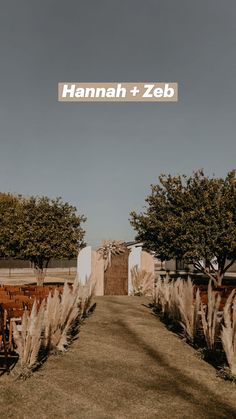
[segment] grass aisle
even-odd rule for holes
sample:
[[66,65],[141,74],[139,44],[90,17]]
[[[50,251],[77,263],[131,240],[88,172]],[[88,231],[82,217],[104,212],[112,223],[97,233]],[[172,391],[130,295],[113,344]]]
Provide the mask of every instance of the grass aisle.
[[197,419],[202,418],[236,418],[236,387],[216,377],[215,370],[203,361],[196,358],[196,352],[168,330],[143,304],[147,300],[136,297],[97,297],[97,309],[86,321],[80,332],[79,338],[65,355],[50,357],[44,366],[29,379],[25,381],[15,381],[10,377],[4,376],[0,377],[0,387],[1,419],[8,418],[26,419],[31,418],[111,418],[159,418]]

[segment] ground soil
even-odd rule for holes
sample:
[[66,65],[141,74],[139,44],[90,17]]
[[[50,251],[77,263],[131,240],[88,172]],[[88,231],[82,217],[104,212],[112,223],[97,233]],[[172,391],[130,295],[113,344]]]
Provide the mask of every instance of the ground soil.
[[25,381],[17,381],[10,375],[0,376],[0,419],[17,418],[21,419],[36,418],[92,418],[96,419],[105,418],[134,418],[177,418],[181,419],[200,418],[236,418],[236,386],[217,377],[214,368],[196,357],[196,351],[167,329],[151,312],[145,305],[148,301],[141,297],[98,297],[96,310],[85,322],[81,329],[78,340],[74,342],[68,352],[60,356],[51,356],[39,371]]

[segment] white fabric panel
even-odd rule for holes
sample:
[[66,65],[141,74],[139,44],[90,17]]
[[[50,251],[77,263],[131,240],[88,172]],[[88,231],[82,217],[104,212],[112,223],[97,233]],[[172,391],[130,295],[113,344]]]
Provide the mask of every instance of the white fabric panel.
[[77,273],[79,277],[80,282],[83,284],[85,283],[87,277],[88,279],[91,274],[92,256],[92,247],[90,246],[88,246],[84,248],[79,252],[77,262]]

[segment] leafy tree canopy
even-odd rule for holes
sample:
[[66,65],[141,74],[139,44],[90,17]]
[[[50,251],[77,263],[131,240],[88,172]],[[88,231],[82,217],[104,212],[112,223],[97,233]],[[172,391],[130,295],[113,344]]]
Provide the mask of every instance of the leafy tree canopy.
[[0,207],[1,235],[0,248],[1,256],[11,257],[15,257],[31,261],[38,272],[42,276],[43,269],[47,267],[51,258],[71,258],[77,255],[79,248],[84,245],[83,239],[85,232],[80,225],[87,220],[83,215],[77,215],[75,207],[66,202],[65,203],[59,198],[54,200],[47,197],[38,197],[22,198],[21,196],[15,197],[11,195],[0,194]]
[[21,213],[21,196],[17,197],[8,193],[0,193],[0,257],[14,257],[17,252],[17,248],[18,244],[16,240],[15,233],[17,230],[17,226],[19,222],[19,218]]
[[205,273],[216,283],[220,284],[225,273],[236,259],[236,184],[235,171],[229,172],[225,179],[205,176],[203,170],[198,170],[189,177],[184,175],[180,176],[163,175],[159,176],[159,184],[151,186],[151,194],[146,198],[147,205],[144,212],[137,214],[134,210],[131,214],[131,224],[137,232],[137,239],[143,241],[146,248],[155,252],[161,260],[169,260],[173,258],[181,259],[188,263],[194,264],[195,268]]

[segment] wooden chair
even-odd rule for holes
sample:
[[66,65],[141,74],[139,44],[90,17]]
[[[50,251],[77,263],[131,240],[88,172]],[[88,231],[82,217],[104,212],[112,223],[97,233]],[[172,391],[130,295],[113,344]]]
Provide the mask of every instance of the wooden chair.
[[5,326],[5,314],[4,309],[2,304],[0,304],[0,336],[1,348],[3,345],[4,357],[6,370],[9,371],[8,353],[6,336],[5,331],[6,331]]
[[7,296],[10,298],[10,293],[8,291],[4,290],[0,290],[0,300],[2,296],[3,298]]
[[16,294],[15,296],[14,294],[14,300],[18,302],[21,301],[19,302],[27,303],[29,302],[30,304],[31,300],[32,302],[33,296],[29,296],[22,294],[24,295],[20,294]]
[[9,285],[5,285],[4,288],[5,291],[12,292],[12,293],[21,292],[22,287],[21,286]]
[[19,331],[21,330],[22,318],[25,311],[26,311],[25,308],[21,308],[19,309],[9,309],[7,312],[7,321],[9,329],[9,350],[13,350],[14,349],[13,338],[13,322],[15,322]]

